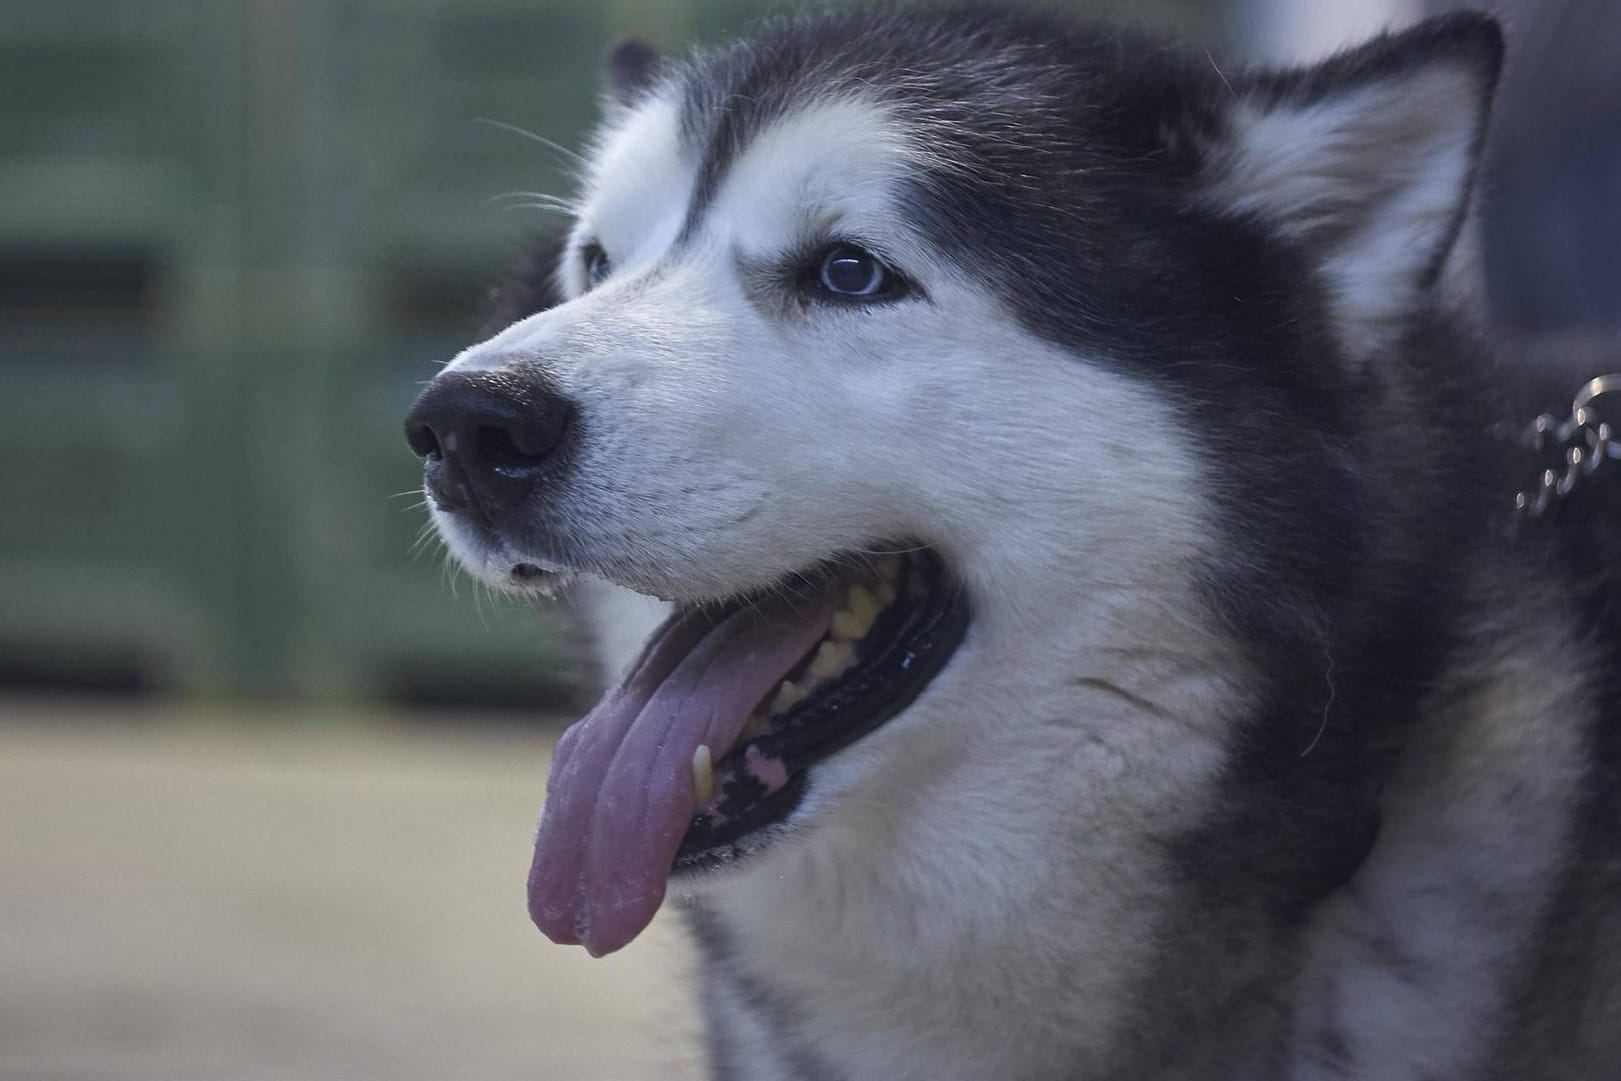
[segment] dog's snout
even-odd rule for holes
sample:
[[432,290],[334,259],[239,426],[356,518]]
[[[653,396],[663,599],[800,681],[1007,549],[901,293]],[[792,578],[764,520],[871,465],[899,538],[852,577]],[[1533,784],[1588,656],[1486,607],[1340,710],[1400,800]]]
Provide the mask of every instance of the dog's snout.
[[553,457],[571,421],[572,405],[533,373],[498,370],[445,373],[433,380],[416,401],[405,420],[405,436],[413,452],[425,460],[427,489],[443,510],[477,509],[487,517],[511,511],[526,499],[547,462]]

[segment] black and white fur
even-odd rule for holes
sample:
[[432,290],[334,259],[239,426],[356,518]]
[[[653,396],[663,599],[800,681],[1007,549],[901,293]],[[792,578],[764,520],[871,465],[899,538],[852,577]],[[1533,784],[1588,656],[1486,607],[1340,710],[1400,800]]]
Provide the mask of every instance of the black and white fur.
[[[890,9],[771,22],[746,41],[679,61],[623,49],[570,236],[507,293],[504,328],[452,364],[540,378],[575,403],[581,422],[562,475],[521,526],[492,539],[439,516],[452,549],[476,572],[504,584],[519,561],[571,567],[659,596],[698,601],[743,590],[882,537],[916,537],[938,548],[971,597],[975,619],[960,653],[906,713],[815,770],[786,842],[686,891],[700,945],[713,1077],[728,1079],[1601,1079],[1621,1071],[1621,598],[1616,484],[1601,477],[1547,520],[1517,523],[1509,510],[1526,454],[1510,434],[1598,370],[1527,374],[1477,326],[1475,271],[1459,244],[1503,44],[1491,19],[1455,13],[1301,71],[1219,72],[1206,56],[1043,12],[954,7]],[[858,238],[921,286],[912,299],[862,310],[802,304],[782,283],[795,255],[830,233]],[[610,253],[613,275],[589,290],[580,250],[590,240]]]

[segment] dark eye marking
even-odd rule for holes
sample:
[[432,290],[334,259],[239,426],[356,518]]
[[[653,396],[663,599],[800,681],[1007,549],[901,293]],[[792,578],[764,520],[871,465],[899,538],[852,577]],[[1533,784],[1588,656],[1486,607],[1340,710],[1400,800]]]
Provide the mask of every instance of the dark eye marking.
[[588,289],[593,289],[601,285],[612,273],[612,263],[605,251],[599,243],[591,241],[581,247],[581,258],[585,273]]
[[812,297],[844,303],[872,303],[894,301],[907,295],[914,288],[905,278],[872,253],[852,243],[836,242],[822,249],[805,265],[800,274],[800,288]]

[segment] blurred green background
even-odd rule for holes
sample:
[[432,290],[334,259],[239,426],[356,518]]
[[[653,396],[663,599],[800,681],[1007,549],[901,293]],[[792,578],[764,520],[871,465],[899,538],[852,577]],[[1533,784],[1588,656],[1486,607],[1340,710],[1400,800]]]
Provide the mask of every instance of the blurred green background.
[[570,683],[555,619],[452,596],[432,542],[412,548],[425,516],[409,496],[419,472],[397,432],[415,388],[477,332],[482,291],[540,221],[493,198],[514,190],[567,191],[560,155],[479,118],[517,125],[572,145],[593,116],[597,55],[615,30],[652,14],[654,30],[684,31],[671,9],[481,0],[452,3],[399,0],[5,0],[0,18],[0,386],[0,670],[11,682],[160,690],[228,697],[348,698],[520,693]]

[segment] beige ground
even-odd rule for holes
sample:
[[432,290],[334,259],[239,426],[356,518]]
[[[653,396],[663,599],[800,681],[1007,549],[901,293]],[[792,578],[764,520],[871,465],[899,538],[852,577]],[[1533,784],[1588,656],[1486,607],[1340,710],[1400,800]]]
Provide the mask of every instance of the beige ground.
[[546,743],[531,734],[472,728],[426,731],[327,719],[249,719],[50,707],[0,700],[0,1081],[107,1079],[318,1081],[691,1079],[696,1055],[679,934],[666,917],[622,954],[602,961],[546,943],[525,918],[522,887],[546,763]]

